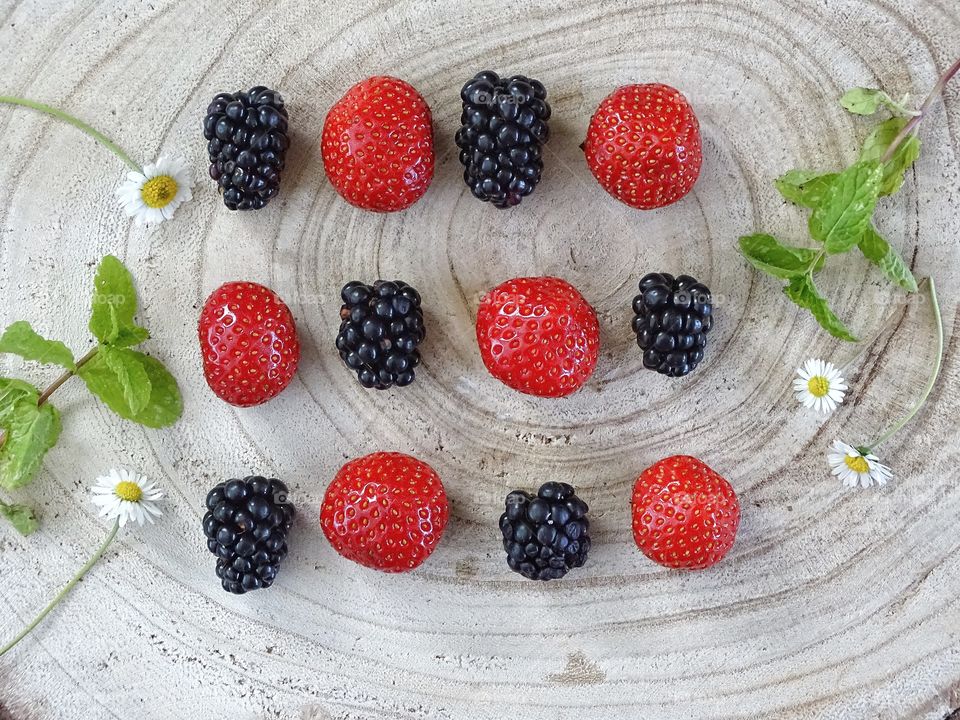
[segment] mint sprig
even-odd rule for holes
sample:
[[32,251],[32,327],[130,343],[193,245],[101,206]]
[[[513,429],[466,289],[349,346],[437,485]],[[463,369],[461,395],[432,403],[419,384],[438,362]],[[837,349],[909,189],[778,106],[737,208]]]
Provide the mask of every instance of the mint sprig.
[[[149,332],[134,321],[139,306],[132,276],[118,258],[107,255],[97,268],[89,327],[98,344],[77,361],[64,343],[42,337],[25,321],[14,322],[0,336],[0,352],[14,354],[30,361],[61,366],[66,371],[42,392],[37,387],[18,379],[0,378],[0,488],[11,491],[32,482],[48,450],[55,446],[61,431],[60,413],[49,401],[50,396],[74,375],[79,376],[90,391],[114,412],[124,418],[151,428],[165,427],[175,422],[182,414],[182,401],[176,381],[160,361],[132,348],[149,338]],[[37,518],[28,507],[0,501],[0,514],[25,536],[37,528]]]
[[791,170],[775,180],[775,187],[788,202],[811,210],[808,226],[810,236],[818,244],[814,247],[788,246],[767,233],[740,237],[740,250],[748,262],[759,271],[787,282],[783,292],[796,305],[809,311],[821,326],[835,337],[852,342],[858,340],[830,307],[827,300],[814,284],[814,275],[823,268],[828,257],[849,252],[855,247],[889,280],[908,292],[917,292],[918,285],[909,267],[892,246],[876,230],[872,220],[880,198],[897,193],[903,185],[906,172],[918,158],[921,150],[917,128],[946,84],[960,69],[959,59],[940,78],[920,108],[914,111],[906,107],[907,97],[897,103],[882,89],[856,88],[844,94],[839,103],[852,114],[868,116],[887,110],[892,116],[874,126],[864,141],[857,162],[840,171]]

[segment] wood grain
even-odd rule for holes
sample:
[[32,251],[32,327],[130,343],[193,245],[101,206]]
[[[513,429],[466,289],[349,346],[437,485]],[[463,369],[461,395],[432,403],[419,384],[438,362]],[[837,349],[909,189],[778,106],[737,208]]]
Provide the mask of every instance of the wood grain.
[[[131,225],[114,204],[124,167],[75,130],[24,110],[0,108],[0,277],[4,324],[23,317],[82,352],[92,268],[105,253],[117,253],[136,272],[152,352],[169,364],[185,391],[185,415],[172,430],[150,431],[124,423],[69,384],[56,396],[66,430],[36,483],[17,496],[40,506],[43,530],[27,540],[0,527],[0,637],[10,636],[64,583],[106,532],[84,489],[100,471],[125,462],[140,467],[170,492],[162,523],[129,533],[38,631],[0,662],[0,717],[28,720],[185,717],[308,718],[945,718],[960,705],[960,552],[958,295],[960,291],[960,84],[922,127],[925,150],[899,196],[882,201],[878,223],[921,277],[933,273],[941,290],[948,345],[943,375],[926,410],[882,452],[899,477],[882,492],[847,493],[827,474],[822,452],[837,435],[860,443],[915,400],[931,358],[929,307],[904,300],[858,257],[830,264],[822,283],[855,332],[870,338],[895,307],[893,324],[857,359],[852,401],[823,423],[798,409],[788,390],[792,369],[811,354],[844,362],[853,349],[831,340],[737,256],[736,236],[762,228],[802,242],[806,217],[777,197],[771,179],[794,165],[830,168],[851,160],[867,128],[835,103],[844,88],[866,84],[922,95],[960,50],[956,0],[722,0],[653,2],[473,3],[273,0],[0,0],[0,87],[60,106],[92,122],[145,163],[161,153],[185,154],[196,168],[195,200],[153,231]],[[407,212],[384,216],[354,211],[326,183],[318,151],[324,112],[355,80],[386,71],[414,83],[434,109],[439,171],[426,197]],[[583,391],[559,403],[519,396],[485,374],[472,337],[478,296],[508,276],[557,273],[575,284],[600,312],[604,350],[596,374]],[[380,449],[408,451],[433,464],[445,481],[454,511],[445,539],[427,565],[407,576],[383,576],[343,561],[326,544],[315,520],[324,488],[344,459]],[[703,123],[705,168],[692,194],[673,207],[642,214],[615,203],[592,181],[578,149],[592,110],[614,86],[653,79],[684,89]],[[454,141],[462,81],[483,67],[531,74],[546,83],[554,110],[545,179],[530,200],[506,213],[475,202],[461,182]],[[289,302],[300,324],[304,355],[298,378],[282,396],[261,408],[237,411],[214,398],[203,382],[194,333],[199,306],[212,288],[232,278],[266,282]],[[745,509],[738,543],[720,566],[695,574],[668,572],[647,561],[632,545],[627,510],[632,479],[655,459],[678,452],[698,455],[732,481]],[[274,589],[236,598],[220,590],[199,529],[205,490],[219,479],[251,471],[285,478],[301,511],[291,552]],[[206,177],[200,121],[212,95],[257,84],[279,88],[289,103],[294,138],[280,198],[258,214],[230,214]],[[343,282],[402,277],[424,294],[430,330],[418,383],[402,392],[365,392],[342,367],[333,347]],[[560,583],[530,584],[506,569],[495,528],[505,492],[549,479],[572,481],[591,505],[595,543],[589,564]],[[709,283],[720,303],[705,363],[688,379],[672,382],[643,370],[629,330],[630,303],[638,277],[649,270],[687,271]],[[48,371],[5,358],[2,370],[45,383]]]

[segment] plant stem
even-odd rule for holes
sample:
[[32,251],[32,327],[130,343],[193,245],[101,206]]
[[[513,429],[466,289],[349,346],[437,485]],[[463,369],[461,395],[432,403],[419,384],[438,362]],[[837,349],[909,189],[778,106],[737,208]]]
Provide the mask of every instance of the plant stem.
[[68,123],[90,136],[116,155],[129,167],[136,172],[142,172],[141,167],[130,158],[117,144],[88,124],[54,107],[28,99],[12,96],[0,96],[0,103],[16,105],[27,107],[52,116]]
[[38,625],[65,597],[93,566],[99,561],[114,539],[119,529],[119,519],[117,519],[103,543],[78,572],[29,625],[24,628],[18,635],[0,650],[1,657],[12,648]]
[[73,370],[67,370],[44,390],[38,398],[38,406],[43,405],[55,391],[61,387],[65,382],[75,375],[77,371],[97,354],[99,348],[95,347],[78,360]]
[[[77,371],[97,354],[99,347],[95,347],[77,361],[73,370],[67,370],[45,389],[38,398],[38,407],[42,406],[50,397],[59,388],[68,380],[75,375]],[[6,441],[6,430],[0,430],[0,449]]]
[[873,450],[891,437],[908,423],[920,410],[928,398],[936,382],[941,368],[943,351],[944,335],[942,320],[936,292],[934,280],[931,276],[928,280],[929,292],[936,329],[936,357],[932,372],[917,403],[909,412],[896,422],[873,442],[866,447],[869,452]]
[[918,125],[926,115],[933,103],[942,93],[946,85],[960,70],[960,57],[953,64],[939,79],[916,114],[908,121],[890,144],[881,159],[881,166],[889,161],[893,156],[897,149],[907,137],[915,132]]

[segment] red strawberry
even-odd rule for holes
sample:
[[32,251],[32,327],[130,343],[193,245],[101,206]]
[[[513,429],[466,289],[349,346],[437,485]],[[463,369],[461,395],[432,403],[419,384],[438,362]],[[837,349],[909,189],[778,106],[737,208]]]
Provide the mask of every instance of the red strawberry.
[[656,83],[623,86],[604,99],[591,119],[583,148],[589,168],[600,184],[606,191],[629,206],[640,209],[654,209],[676,202],[690,191],[699,175],[702,159],[701,140],[698,121],[688,101],[678,90],[663,84]]
[[551,277],[530,277],[510,280],[493,289],[482,300],[477,315],[476,334],[482,359],[490,373],[506,385],[521,392],[544,397],[563,397],[575,392],[589,379],[597,363],[599,343],[599,324],[594,310],[574,287],[562,279]]
[[427,464],[411,456],[393,452],[379,452],[353,460],[341,468],[327,489],[321,508],[320,520],[321,528],[334,549],[343,556],[364,566],[388,572],[404,572],[416,568],[428,558],[440,540],[448,519],[448,502],[442,482],[436,472]]
[[642,472],[634,487],[632,502],[632,521],[635,543],[649,559],[669,568],[702,569],[718,563],[733,545],[740,520],[740,508],[736,494],[729,483],[700,460],[690,456],[676,455],[660,460]]
[[230,282],[221,286],[209,296],[200,315],[199,336],[205,377],[211,389],[225,402],[242,407],[258,405],[274,397],[290,383],[298,366],[300,350],[294,319],[289,309],[273,291],[259,284],[248,282]]
[[408,83],[393,77],[375,76],[354,85],[329,111],[322,132],[321,150],[327,176],[338,193],[351,204],[362,209],[383,212],[397,211],[409,207],[425,193],[432,179],[434,170],[433,129],[430,109],[420,94]]

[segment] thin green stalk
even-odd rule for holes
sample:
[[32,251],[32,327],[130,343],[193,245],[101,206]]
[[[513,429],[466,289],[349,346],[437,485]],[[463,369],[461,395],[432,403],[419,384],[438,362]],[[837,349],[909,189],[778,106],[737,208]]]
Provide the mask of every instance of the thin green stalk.
[[137,172],[142,172],[142,168],[129,157],[117,144],[88,124],[54,107],[38,102],[23,98],[12,96],[0,96],[0,103],[23,106],[47,114],[72,125],[93,138],[121,159],[128,167]]
[[905,415],[896,422],[873,442],[865,447],[868,452],[872,451],[895,434],[913,419],[926,402],[936,382],[941,368],[944,342],[944,334],[942,320],[936,292],[934,280],[931,276],[927,281],[929,286],[929,293],[936,329],[936,356],[932,372],[916,405]]
[[78,572],[29,625],[24,628],[18,635],[0,650],[1,657],[12,648],[29,633],[56,607],[95,564],[99,561],[114,539],[120,527],[118,518],[103,543]]

